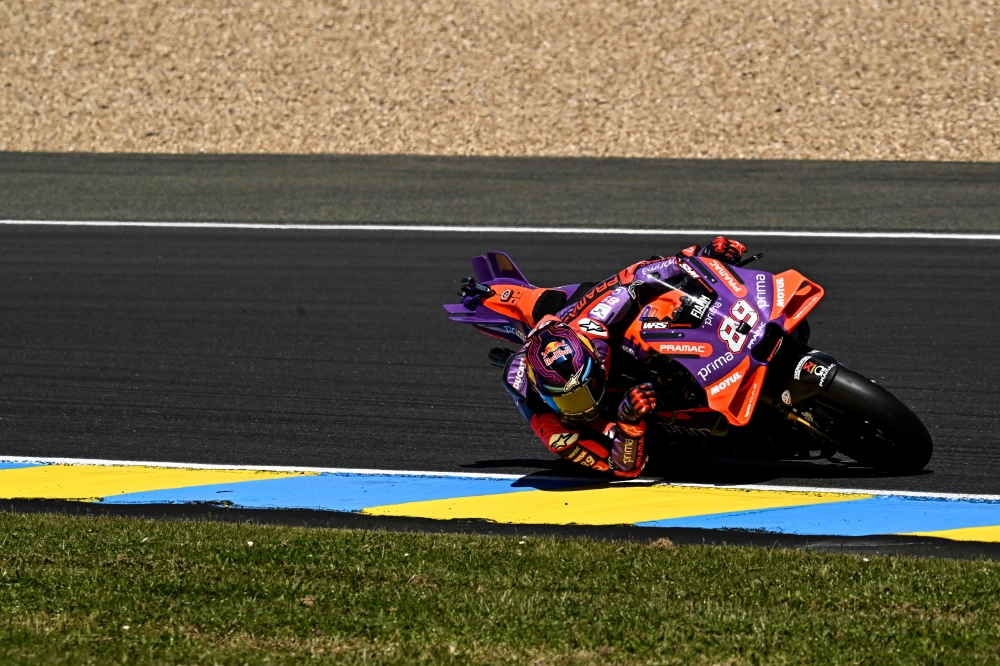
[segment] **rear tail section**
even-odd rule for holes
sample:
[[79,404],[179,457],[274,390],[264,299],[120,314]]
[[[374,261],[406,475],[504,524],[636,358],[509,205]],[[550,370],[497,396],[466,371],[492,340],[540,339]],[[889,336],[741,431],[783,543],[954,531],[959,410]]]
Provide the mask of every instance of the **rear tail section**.
[[546,291],[532,286],[505,252],[489,252],[475,257],[471,261],[476,277],[463,279],[462,304],[448,304],[444,306],[452,321],[470,324],[487,335],[521,345],[526,333],[534,323],[531,317],[531,307],[538,299],[538,292]]
[[544,315],[554,315],[566,305],[572,293],[577,298],[585,292],[584,285],[572,285],[549,289],[532,286],[506,253],[498,252],[489,252],[471,259],[476,278],[463,278],[462,303],[443,305],[453,321],[470,324],[487,335],[520,345],[524,342],[526,334]]
[[490,252],[473,258],[472,263],[477,279],[481,283],[499,279],[519,282],[526,286],[531,286],[527,279],[520,271],[506,253],[500,252]]

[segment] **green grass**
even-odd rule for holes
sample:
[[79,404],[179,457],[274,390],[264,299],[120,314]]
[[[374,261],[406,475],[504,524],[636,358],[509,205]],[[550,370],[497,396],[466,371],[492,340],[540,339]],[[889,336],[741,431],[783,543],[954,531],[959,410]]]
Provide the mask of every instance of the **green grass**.
[[329,662],[334,663],[676,663],[681,664],[1000,663],[1000,563],[838,555],[784,550],[716,547],[657,548],[646,544],[603,543],[586,540],[526,539],[317,530],[195,522],[183,523],[2,513],[0,517],[0,664],[216,664]]

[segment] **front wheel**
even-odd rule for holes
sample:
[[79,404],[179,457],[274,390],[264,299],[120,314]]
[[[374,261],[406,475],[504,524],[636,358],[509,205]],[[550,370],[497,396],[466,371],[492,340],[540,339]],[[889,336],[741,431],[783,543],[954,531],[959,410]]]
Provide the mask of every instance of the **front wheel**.
[[829,387],[816,397],[812,413],[818,428],[837,444],[838,449],[860,463],[891,473],[902,474],[918,472],[926,466],[933,454],[933,443],[925,426],[905,405],[889,392],[860,375],[840,365]]

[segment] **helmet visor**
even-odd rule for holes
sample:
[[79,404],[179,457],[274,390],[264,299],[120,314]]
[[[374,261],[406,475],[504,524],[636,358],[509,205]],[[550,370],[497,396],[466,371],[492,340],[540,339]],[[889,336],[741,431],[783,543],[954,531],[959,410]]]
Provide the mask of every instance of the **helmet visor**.
[[604,393],[604,379],[601,371],[594,372],[595,366],[592,360],[588,359],[587,364],[568,384],[574,385],[568,391],[560,387],[543,386],[539,394],[548,406],[558,413],[570,417],[592,418],[597,416],[599,403]]

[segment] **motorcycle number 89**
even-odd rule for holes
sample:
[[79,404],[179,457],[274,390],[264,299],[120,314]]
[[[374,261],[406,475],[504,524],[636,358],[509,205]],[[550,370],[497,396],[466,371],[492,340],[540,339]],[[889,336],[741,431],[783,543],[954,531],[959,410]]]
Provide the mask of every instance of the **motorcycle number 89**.
[[747,340],[748,334],[739,332],[741,324],[745,324],[752,329],[759,320],[759,315],[745,300],[739,299],[732,307],[730,311],[732,316],[726,316],[718,329],[719,338],[727,343],[728,347],[734,354],[741,351]]

